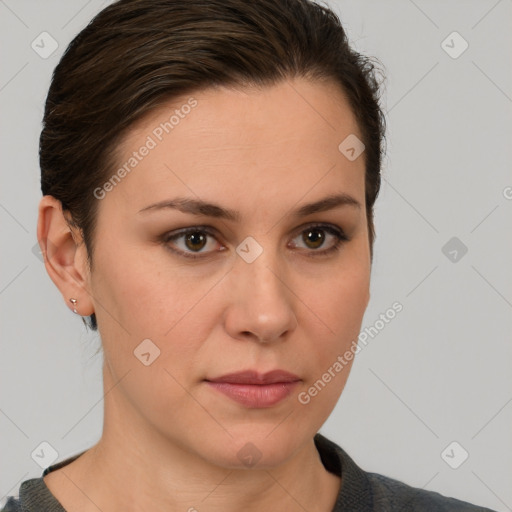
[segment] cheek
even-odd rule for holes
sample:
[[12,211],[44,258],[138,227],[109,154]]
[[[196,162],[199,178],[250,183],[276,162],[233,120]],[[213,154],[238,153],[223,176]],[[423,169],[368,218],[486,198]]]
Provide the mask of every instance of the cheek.
[[[98,299],[96,307],[105,352],[119,377],[130,368],[140,369],[141,362],[134,356],[143,342],[158,356],[151,365],[151,372],[160,367],[164,367],[177,377],[191,374],[197,354],[212,327],[210,322],[219,314],[213,307],[219,307],[221,300],[214,300],[208,292],[213,283],[207,279],[195,278],[160,261],[150,261],[137,255],[125,250],[122,257],[114,259],[107,256],[98,261],[94,294]],[[159,371],[159,382],[169,380],[169,374]],[[145,373],[141,378],[143,383]]]
[[188,302],[182,291],[188,289],[177,276],[177,271],[170,277],[153,261],[141,256],[142,250],[133,251],[125,250],[117,257],[111,257],[115,252],[104,250],[102,259],[98,258],[97,270],[94,281],[94,294],[98,299],[98,308],[103,310],[104,324],[120,332],[129,333],[134,339],[155,336],[163,336],[185,312]]
[[321,321],[327,339],[339,348],[344,343],[358,335],[364,313],[366,309],[369,295],[369,270],[361,266],[351,266],[353,267],[341,270],[324,282],[317,289],[314,295],[310,294],[306,296],[312,310]]
[[304,361],[308,361],[308,388],[318,382],[317,390],[313,389],[311,399],[315,395],[315,406],[329,408],[335,404],[348,378],[355,354],[362,321],[367,304],[369,285],[369,270],[363,265],[355,265],[340,272],[333,278],[319,287],[314,295],[309,294],[307,302],[312,311],[305,312],[310,320],[304,324],[307,330],[306,337],[309,342],[300,358]]

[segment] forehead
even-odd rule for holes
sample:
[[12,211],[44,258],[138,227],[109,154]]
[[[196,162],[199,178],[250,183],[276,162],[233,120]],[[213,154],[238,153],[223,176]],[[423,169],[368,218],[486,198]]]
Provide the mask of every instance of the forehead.
[[352,162],[342,154],[338,146],[350,136],[362,138],[354,116],[346,99],[338,86],[330,82],[324,83],[295,80],[264,87],[229,88],[223,87],[206,89],[171,100],[149,114],[128,132],[118,149],[116,157],[118,167],[124,166],[127,171],[112,196],[129,196],[132,205],[142,207],[159,196],[176,189],[197,195],[212,194],[234,199],[241,193],[262,194],[270,199],[271,189],[289,190],[296,196],[312,188],[321,180],[324,191],[338,183],[341,191],[359,193],[364,182],[364,154]]

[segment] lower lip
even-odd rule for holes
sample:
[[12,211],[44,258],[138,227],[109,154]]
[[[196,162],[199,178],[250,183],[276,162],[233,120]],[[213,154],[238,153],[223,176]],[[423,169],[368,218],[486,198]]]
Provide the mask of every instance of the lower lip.
[[206,381],[209,385],[235,401],[247,407],[256,408],[263,408],[272,406],[287,398],[300,381],[288,382],[284,382],[262,385],[241,384],[218,382],[214,382]]

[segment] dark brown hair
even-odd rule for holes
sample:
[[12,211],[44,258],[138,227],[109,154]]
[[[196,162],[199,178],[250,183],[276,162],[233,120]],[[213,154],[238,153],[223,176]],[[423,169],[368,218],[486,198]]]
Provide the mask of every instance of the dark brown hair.
[[[330,80],[339,85],[348,100],[358,123],[365,146],[365,197],[371,257],[375,235],[373,223],[373,207],[380,188],[381,159],[385,134],[385,119],[379,104],[380,87],[375,59],[364,56],[351,49],[345,32],[337,15],[327,7],[303,0],[119,0],[101,11],[71,42],[54,71],[46,102],[40,144],[41,185],[43,195],[51,195],[60,200],[72,226],[80,230],[86,247],[89,267],[93,267],[94,233],[98,200],[92,192],[107,181],[116,165],[116,150],[129,129],[146,114],[166,101],[184,94],[214,86],[272,85],[288,78],[300,77],[321,81]],[[97,330],[95,314],[90,317],[90,328]]]

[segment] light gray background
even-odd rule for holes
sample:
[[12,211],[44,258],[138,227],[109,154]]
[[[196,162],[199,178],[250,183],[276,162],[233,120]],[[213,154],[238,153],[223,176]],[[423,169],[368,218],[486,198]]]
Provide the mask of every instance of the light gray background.
[[[338,12],[355,47],[382,60],[386,71],[385,107],[388,113],[388,151],[383,172],[383,184],[376,208],[376,240],[370,303],[362,325],[368,328],[396,301],[403,303],[403,310],[359,352],[347,385],[334,412],[320,431],[343,447],[365,469],[501,511],[512,510],[512,273],[510,269],[512,238],[512,174],[512,70],[512,0],[449,1],[369,0],[327,2]],[[21,481],[43,473],[30,454],[44,440],[56,448],[59,461],[93,445],[102,432],[101,356],[93,357],[99,342],[67,308],[34,252],[39,185],[38,142],[43,105],[52,71],[70,40],[108,2],[0,0],[1,52],[0,90],[2,162],[0,204],[2,235],[0,286],[2,346],[0,419],[1,447],[0,497],[16,494]],[[31,42],[43,31],[48,31],[60,46],[45,60],[31,49]],[[470,454],[458,469],[450,468],[440,454],[454,440]],[[467,50],[454,60],[440,44],[455,30],[470,44]],[[441,249],[453,236],[461,240],[469,251],[455,263]],[[461,42],[447,40],[455,52]],[[461,456],[455,449],[452,461]]]

